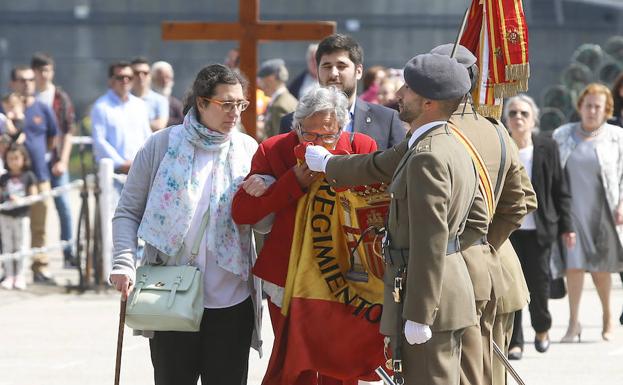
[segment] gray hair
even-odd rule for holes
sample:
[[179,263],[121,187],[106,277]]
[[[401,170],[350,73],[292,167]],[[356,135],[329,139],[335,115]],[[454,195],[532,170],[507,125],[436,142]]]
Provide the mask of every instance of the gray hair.
[[506,100],[503,110],[503,119],[506,123],[508,120],[510,107],[513,103],[518,102],[523,102],[529,105],[532,111],[532,115],[535,125],[534,130],[538,130],[540,123],[539,119],[540,115],[540,110],[533,98],[525,94],[519,94]]
[[334,113],[340,130],[344,128],[350,121],[349,102],[345,94],[341,91],[334,87],[317,87],[304,95],[299,102],[293,116],[293,124],[292,129],[297,128],[303,120],[318,112],[330,111]]
[[158,71],[163,70],[167,71],[174,75],[174,71],[173,68],[170,63],[169,63],[165,61],[157,61],[152,64],[151,68],[151,72],[152,76]]
[[281,65],[278,72],[276,75],[277,80],[278,80],[281,82],[287,82],[289,78],[289,73],[287,68],[284,64],[282,67]]
[[316,43],[312,43],[307,47],[306,56],[307,59],[314,58],[315,58],[315,54],[318,48],[318,44]]

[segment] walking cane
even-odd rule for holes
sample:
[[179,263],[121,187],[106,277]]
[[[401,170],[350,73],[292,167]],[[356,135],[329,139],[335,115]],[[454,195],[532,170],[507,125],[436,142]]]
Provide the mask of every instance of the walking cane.
[[519,385],[525,385],[525,382],[521,378],[512,365],[511,365],[506,356],[499,347],[493,340],[492,342],[494,351],[496,355],[500,360],[506,369],[511,375]]
[[126,305],[127,299],[120,299],[120,308],[119,321],[117,343],[116,361],[115,368],[115,376],[114,385],[119,385],[121,365],[122,351],[124,332],[126,312]]

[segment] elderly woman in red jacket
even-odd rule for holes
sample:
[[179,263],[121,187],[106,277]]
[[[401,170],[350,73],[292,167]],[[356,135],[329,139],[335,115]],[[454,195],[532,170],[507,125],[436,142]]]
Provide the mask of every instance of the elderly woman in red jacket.
[[[309,142],[337,151],[352,153],[368,153],[376,150],[377,146],[373,139],[363,134],[342,132],[342,128],[347,125],[350,119],[347,97],[340,91],[332,87],[312,90],[301,99],[294,114],[292,131],[286,134],[277,135],[262,142],[253,158],[250,173],[242,187],[236,194],[233,201],[232,212],[234,221],[240,224],[255,223],[269,215],[275,215],[272,229],[265,242],[252,272],[264,281],[264,289],[269,297],[269,309],[275,337],[275,342],[268,369],[263,384],[281,384],[280,362],[286,359],[279,348],[279,340],[285,337],[284,323],[285,319],[280,310],[282,303],[294,230],[296,211],[298,200],[305,195],[308,187],[323,174],[311,171],[305,163],[298,162],[294,150],[299,144]],[[300,375],[295,385],[336,384],[352,383],[332,379],[316,372],[309,371]],[[354,378],[352,384],[358,383]]]

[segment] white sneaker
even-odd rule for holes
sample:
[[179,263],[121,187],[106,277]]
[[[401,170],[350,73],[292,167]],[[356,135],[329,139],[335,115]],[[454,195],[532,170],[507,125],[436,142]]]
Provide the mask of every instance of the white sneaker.
[[13,289],[15,280],[15,277],[13,276],[6,276],[4,280],[0,283],[0,286],[4,289],[9,290]]
[[17,277],[16,275],[14,282],[13,287],[18,290],[25,290],[26,288],[26,281],[24,276],[22,275],[18,275]]

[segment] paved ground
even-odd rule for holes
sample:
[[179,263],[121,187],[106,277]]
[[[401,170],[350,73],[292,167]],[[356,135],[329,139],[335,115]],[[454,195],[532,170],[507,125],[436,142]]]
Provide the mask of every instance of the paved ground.
[[[0,385],[109,385],[113,383],[119,301],[117,294],[111,291],[66,294],[63,286],[54,288],[31,285],[26,292],[0,291]],[[595,290],[587,276],[587,286],[582,300],[581,319],[583,325],[582,344],[554,344],[546,354],[537,353],[531,344],[527,344],[523,360],[514,363],[528,385],[564,384],[569,385],[617,385],[623,383],[623,327],[616,322],[614,341],[601,342],[601,310]],[[133,337],[130,330],[126,328],[121,384],[144,385],[153,384],[147,341],[141,337]],[[249,385],[260,384],[266,366],[272,340],[270,325],[267,318],[264,323],[265,357],[260,360],[256,352],[251,353]],[[568,312],[566,299],[551,301],[554,323],[551,333],[552,341],[558,341],[564,334]],[[60,269],[61,261],[59,254],[53,257],[54,273],[61,284],[76,281],[77,275],[75,271]],[[612,308],[617,322],[623,302],[623,290],[617,275],[612,277],[614,282]],[[534,336],[526,316],[524,323],[526,341],[532,341]],[[53,232],[57,227],[53,219],[50,227]]]

